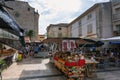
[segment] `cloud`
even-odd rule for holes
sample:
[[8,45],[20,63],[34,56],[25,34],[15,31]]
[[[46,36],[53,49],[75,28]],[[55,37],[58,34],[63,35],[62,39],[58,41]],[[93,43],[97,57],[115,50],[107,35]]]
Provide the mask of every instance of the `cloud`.
[[52,0],[46,0],[48,1],[43,0],[46,5],[46,6],[55,11],[64,11],[68,12],[77,11],[79,9],[80,5],[80,0],[70,0],[72,1],[68,0],[54,0],[50,1]]
[[[47,18],[49,20],[56,18],[58,18],[62,16],[62,15],[66,15],[71,14],[78,11],[80,8],[80,1],[78,0],[71,0],[73,1],[65,0],[51,0],[53,1],[49,0],[45,1],[47,0],[41,0],[39,1],[43,3],[45,7],[43,11],[41,12],[43,16]],[[46,14],[46,12],[49,12],[49,14]]]
[[[81,3],[80,0],[70,0],[72,1],[66,0],[37,0],[37,3],[35,4],[38,4],[42,7],[38,7],[40,8],[39,11],[40,16],[39,23],[40,31],[38,32],[43,33],[45,33],[46,27],[50,24],[65,23],[70,22],[72,18],[68,15],[72,15],[76,12],[80,10]],[[33,5],[33,3],[33,2],[29,4],[32,5]]]
[[82,13],[89,8],[94,4],[100,2],[105,2],[110,0],[21,0],[24,1],[29,2],[29,4],[37,10],[38,10],[39,14],[40,14],[39,23],[39,33],[42,34],[46,32],[46,27],[50,24],[64,23],[68,23],[70,22],[77,17]]
[[98,2],[107,2],[111,0],[89,0],[87,1]]

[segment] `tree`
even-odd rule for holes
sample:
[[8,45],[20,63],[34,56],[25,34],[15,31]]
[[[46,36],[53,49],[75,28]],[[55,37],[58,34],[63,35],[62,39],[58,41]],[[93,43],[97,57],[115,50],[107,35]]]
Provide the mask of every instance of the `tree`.
[[31,40],[34,35],[34,31],[32,30],[30,30],[25,33],[27,37],[28,36],[30,39]]

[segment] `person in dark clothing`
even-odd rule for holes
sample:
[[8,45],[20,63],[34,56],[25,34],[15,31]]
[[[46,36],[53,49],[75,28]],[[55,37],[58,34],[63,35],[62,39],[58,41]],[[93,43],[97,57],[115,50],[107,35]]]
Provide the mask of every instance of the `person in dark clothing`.
[[36,44],[34,47],[34,54],[38,54],[39,50],[39,46]]

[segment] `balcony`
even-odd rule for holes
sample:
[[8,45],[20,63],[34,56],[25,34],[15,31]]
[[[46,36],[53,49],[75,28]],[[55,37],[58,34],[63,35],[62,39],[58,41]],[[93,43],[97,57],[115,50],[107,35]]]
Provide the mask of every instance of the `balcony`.
[[113,31],[113,35],[116,36],[120,36],[120,31]]
[[120,4],[120,0],[115,0],[113,1],[112,2],[113,6],[115,6],[119,4]]
[[114,13],[113,18],[114,23],[115,21],[119,21],[120,19],[120,13],[116,14],[115,15]]

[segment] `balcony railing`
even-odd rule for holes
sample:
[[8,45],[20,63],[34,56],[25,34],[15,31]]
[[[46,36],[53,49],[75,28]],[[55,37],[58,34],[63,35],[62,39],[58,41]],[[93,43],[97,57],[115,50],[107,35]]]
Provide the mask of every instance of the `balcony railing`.
[[120,0],[111,0],[113,5],[115,5],[120,3]]
[[120,20],[120,13],[116,13],[118,14],[114,14],[113,17],[113,21],[117,21]]
[[116,36],[120,36],[120,31],[113,31],[113,35]]

